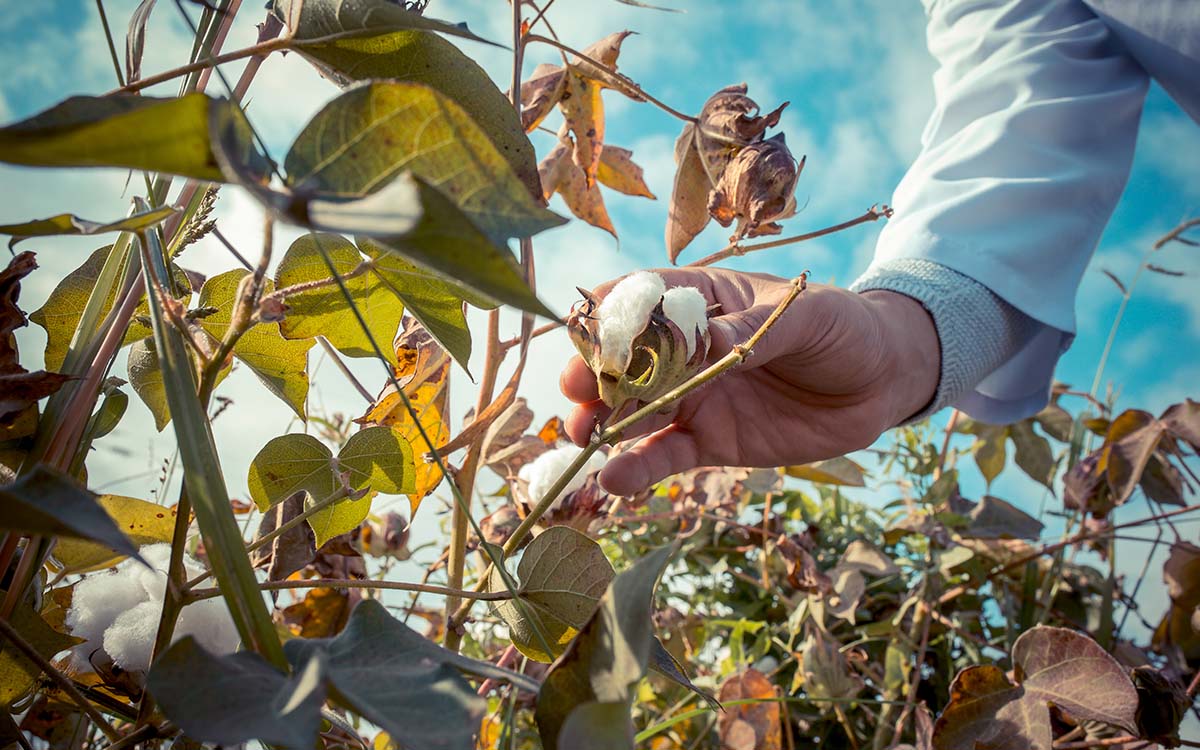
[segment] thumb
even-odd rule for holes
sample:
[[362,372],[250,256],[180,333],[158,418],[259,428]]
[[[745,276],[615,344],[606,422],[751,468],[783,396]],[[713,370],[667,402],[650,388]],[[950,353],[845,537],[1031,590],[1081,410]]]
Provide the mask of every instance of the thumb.
[[[760,306],[755,306],[749,309],[718,316],[709,320],[710,344],[709,357],[714,360],[725,356],[736,346],[745,344],[763,324],[770,314],[770,310]],[[769,344],[767,335],[755,348],[755,356],[747,360],[746,366],[756,366],[770,359],[769,352],[764,346]]]

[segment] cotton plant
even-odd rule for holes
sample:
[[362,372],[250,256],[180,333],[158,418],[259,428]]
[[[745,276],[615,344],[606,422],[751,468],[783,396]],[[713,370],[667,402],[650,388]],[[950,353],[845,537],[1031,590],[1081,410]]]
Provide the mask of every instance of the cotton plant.
[[[540,501],[552,488],[555,483],[583,450],[575,445],[566,444],[549,450],[543,453],[534,460],[520,469],[517,476],[525,485],[525,492],[533,503]],[[599,472],[604,466],[607,460],[607,455],[599,451],[589,456],[581,469],[573,475],[556,496],[549,507],[550,512],[558,509],[566,498],[583,487],[589,478]]]
[[[144,672],[148,670],[166,593],[171,547],[168,543],[143,546],[140,553],[146,564],[130,558],[109,570],[87,576],[75,586],[66,622],[72,634],[86,640],[72,650],[72,667],[81,672],[92,671],[92,655],[98,651],[105,652],[115,665],[128,672]],[[239,645],[239,635],[223,598],[215,597],[190,603],[182,609],[173,634],[173,641],[189,635],[208,651],[218,654],[232,653]],[[184,555],[183,566],[189,580],[204,570],[194,558]]]
[[568,320],[568,329],[574,344],[596,376],[600,398],[610,407],[617,408],[630,402],[650,402],[683,383],[703,366],[710,343],[707,314],[708,301],[698,289],[688,286],[667,288],[660,274],[642,270],[625,277],[601,301],[586,292],[584,302],[573,310]]

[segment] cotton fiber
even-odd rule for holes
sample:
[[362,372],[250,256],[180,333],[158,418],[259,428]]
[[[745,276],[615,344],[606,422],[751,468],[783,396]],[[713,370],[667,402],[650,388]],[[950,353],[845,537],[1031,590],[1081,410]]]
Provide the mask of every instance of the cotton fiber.
[[646,328],[651,313],[663,297],[665,290],[665,284],[661,276],[653,272],[641,271],[626,276],[605,296],[594,313],[598,321],[601,363],[604,372],[623,373],[628,367],[632,358],[632,342]]
[[[536,503],[542,499],[561,475],[579,455],[582,449],[573,445],[565,445],[546,452],[519,470],[518,477],[528,483],[528,492],[531,502]],[[558,507],[564,497],[582,487],[588,476],[596,473],[602,469],[607,459],[606,455],[597,451],[589,457],[582,468],[567,483],[551,505],[551,509]]]

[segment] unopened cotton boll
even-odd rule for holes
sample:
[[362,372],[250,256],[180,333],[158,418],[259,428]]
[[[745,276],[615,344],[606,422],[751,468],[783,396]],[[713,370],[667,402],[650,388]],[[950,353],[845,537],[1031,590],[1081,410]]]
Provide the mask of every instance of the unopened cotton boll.
[[604,297],[594,313],[597,318],[602,369],[607,372],[622,373],[628,368],[632,355],[632,342],[647,326],[651,313],[663,297],[665,290],[665,282],[656,272],[640,271],[625,277]]
[[[518,477],[526,482],[531,503],[538,503],[549,491],[555,482],[579,455],[582,449],[573,445],[566,445],[548,451],[520,469]],[[550,509],[557,508],[564,497],[581,488],[589,476],[600,471],[606,463],[607,456],[599,451],[590,456],[579,471],[571,478],[555,498]]]
[[687,350],[689,359],[694,355],[697,344],[697,331],[702,336],[708,332],[708,320],[707,315],[708,301],[696,287],[673,287],[663,294],[663,311],[667,318],[680,328],[687,340]]

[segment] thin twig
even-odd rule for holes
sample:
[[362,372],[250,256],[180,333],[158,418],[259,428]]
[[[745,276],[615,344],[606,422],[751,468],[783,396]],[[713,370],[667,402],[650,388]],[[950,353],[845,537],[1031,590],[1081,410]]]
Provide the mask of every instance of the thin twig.
[[333,362],[356,390],[369,404],[374,402],[374,398],[371,394],[348,367],[336,350],[323,336],[318,336],[317,340],[324,350],[327,355]]
[[[314,579],[275,581],[264,582],[259,585],[260,590],[267,591],[314,588],[397,590],[436,594],[479,600],[490,601],[510,600],[515,597],[507,591],[491,592],[477,592],[427,584],[421,584],[405,582],[355,579],[337,579],[319,578]],[[189,597],[192,601],[220,596],[220,591],[216,588],[192,590]]]
[[291,39],[280,37],[247,47],[210,57],[129,83],[106,94],[108,96],[125,93],[132,93],[175,78],[228,62],[271,53],[278,50],[286,49]]
[[[554,39],[534,34],[530,34],[524,37],[525,43],[537,42],[549,45],[574,55],[581,60],[585,61],[611,76],[633,93],[678,119],[692,123],[696,122],[697,118],[682,113],[649,94],[640,86],[631,79],[617,71],[613,68],[585,54]],[[515,88],[519,97],[519,85]]]
[[893,209],[886,205],[871,207],[863,214],[851,220],[816,231],[800,235],[749,245],[741,245],[733,241],[723,249],[706,257],[688,264],[684,267],[702,267],[711,265],[731,257],[741,256],[753,252],[803,242],[838,232],[864,223],[877,221],[882,218],[890,218],[893,214]]
[[120,86],[125,86],[125,81],[120,62],[115,46],[111,30],[103,3],[103,0],[96,0],[96,4],[117,79]]
[[1096,748],[1116,746],[1138,741],[1138,737],[1131,735],[1124,735],[1115,737],[1091,739],[1061,743],[1056,742],[1053,746],[1054,750],[1086,750],[1089,748]]
[[108,739],[115,742],[120,739],[120,735],[105,718],[78,690],[73,683],[60,672],[15,630],[8,620],[0,618],[0,634],[6,638],[76,703],[88,717],[105,735]]

